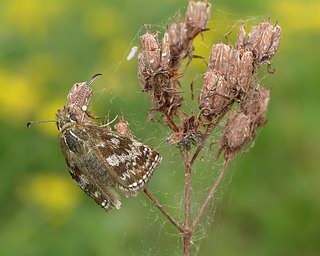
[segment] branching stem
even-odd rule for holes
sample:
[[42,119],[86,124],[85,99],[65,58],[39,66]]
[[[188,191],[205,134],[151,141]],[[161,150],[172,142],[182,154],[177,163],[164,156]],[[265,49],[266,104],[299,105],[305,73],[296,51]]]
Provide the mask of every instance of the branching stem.
[[180,226],[177,222],[163,207],[151,192],[146,189],[144,189],[144,193],[148,196],[155,205],[172,224],[182,233],[184,233],[184,231],[183,227]]
[[230,160],[225,160],[225,161],[222,168],[221,169],[219,174],[214,183],[205,200],[199,210],[191,226],[190,231],[191,232],[193,232],[198,224],[199,224],[201,218],[213,197],[227,170],[230,162]]

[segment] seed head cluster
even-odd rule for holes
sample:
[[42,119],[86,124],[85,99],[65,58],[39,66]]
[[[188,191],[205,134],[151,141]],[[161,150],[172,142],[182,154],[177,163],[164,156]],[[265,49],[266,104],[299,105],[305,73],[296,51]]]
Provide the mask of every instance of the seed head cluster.
[[155,112],[159,111],[166,116],[172,117],[177,113],[177,109],[183,104],[183,98],[181,94],[179,79],[180,75],[178,71],[184,59],[192,56],[193,48],[192,41],[200,33],[205,30],[211,11],[211,5],[207,3],[190,1],[184,21],[178,21],[170,24],[165,32],[161,44],[158,39],[158,33],[148,31],[141,36],[141,51],[138,57],[138,78],[143,91],[149,93],[153,104],[150,113],[152,117]]
[[[168,25],[161,42],[159,42],[158,33],[147,30],[141,37],[141,49],[138,59],[138,77],[143,91],[149,94],[153,105],[149,111],[152,118],[156,112],[161,112],[172,129],[172,133],[167,140],[170,144],[176,144],[184,147],[188,150],[201,141],[204,136],[206,128],[216,126],[219,121],[224,120],[220,134],[218,155],[223,152],[225,158],[231,158],[255,137],[256,130],[266,124],[266,116],[270,95],[270,90],[262,87],[259,78],[259,67],[266,63],[268,72],[272,73],[271,60],[279,48],[281,36],[281,27],[277,24],[273,26],[269,20],[263,21],[258,25],[253,27],[247,35],[244,26],[240,26],[236,44],[219,42],[212,46],[208,64],[208,68],[203,77],[203,84],[198,98],[199,112],[196,116],[194,113],[187,114],[183,112],[182,108],[184,101],[180,88],[179,78],[183,75],[179,71],[184,60],[189,59],[187,66],[193,57],[193,41],[196,36],[208,30],[207,25],[211,12],[211,5],[206,2],[190,0],[185,19],[181,21],[176,21]],[[179,123],[172,121],[178,119]]]

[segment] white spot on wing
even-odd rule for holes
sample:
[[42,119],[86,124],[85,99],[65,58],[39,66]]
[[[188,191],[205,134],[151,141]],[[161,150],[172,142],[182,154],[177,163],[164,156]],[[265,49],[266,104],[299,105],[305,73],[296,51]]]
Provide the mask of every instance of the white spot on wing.
[[120,140],[116,138],[111,138],[110,142],[111,140],[111,144],[112,143],[117,146],[119,146],[120,142]]
[[120,162],[117,156],[116,155],[112,155],[110,156],[106,159],[109,165],[110,164],[112,166],[118,166]]

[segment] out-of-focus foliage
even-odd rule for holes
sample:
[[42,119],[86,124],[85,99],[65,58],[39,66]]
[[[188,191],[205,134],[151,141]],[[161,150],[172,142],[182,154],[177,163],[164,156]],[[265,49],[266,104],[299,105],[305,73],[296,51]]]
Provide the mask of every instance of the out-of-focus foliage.
[[[127,62],[126,57],[132,47],[138,44],[138,37],[145,23],[155,24],[154,28],[162,31],[179,8],[184,12],[188,1],[152,1],[54,0],[50,1],[30,0],[26,1],[2,0],[0,4],[0,149],[0,255],[179,255],[181,245],[175,231],[144,195],[124,200],[122,209],[107,214],[73,184],[66,167],[59,147],[55,125],[38,125],[27,131],[26,123],[31,120],[54,119],[57,108],[62,107],[67,94],[73,83],[85,80],[98,71],[104,74],[93,86],[95,94],[92,106],[96,114],[103,115],[110,111],[110,118],[123,112],[135,135],[143,141],[157,148],[164,157],[163,163],[151,181],[150,187],[171,213],[181,206],[182,174],[179,157],[175,150],[162,143],[168,134],[159,124],[145,122],[148,112],[149,103],[146,95],[142,94],[136,76],[136,59]],[[240,24],[244,22],[249,27],[268,17],[282,25],[283,35],[280,50],[274,58],[273,67],[277,69],[274,75],[266,75],[261,83],[272,88],[268,123],[257,138],[255,147],[247,154],[241,156],[231,169],[214,208],[205,224],[206,232],[199,231],[197,237],[204,240],[195,242],[196,246],[201,245],[198,255],[319,255],[320,251],[320,171],[320,133],[319,103],[320,87],[319,69],[320,49],[320,2],[316,0],[229,1],[213,1],[213,13],[209,26],[211,30],[196,40],[196,55],[207,56],[212,43],[224,40],[223,35],[233,30],[229,40],[233,40]],[[211,171],[199,164],[194,183],[196,201],[201,201],[204,195],[198,196],[197,191],[208,187],[213,179]],[[204,72],[206,68],[201,61],[195,59],[189,69],[189,75],[183,79],[183,90],[186,98],[190,96],[189,86],[195,75]],[[198,95],[201,82],[196,82],[195,91]]]

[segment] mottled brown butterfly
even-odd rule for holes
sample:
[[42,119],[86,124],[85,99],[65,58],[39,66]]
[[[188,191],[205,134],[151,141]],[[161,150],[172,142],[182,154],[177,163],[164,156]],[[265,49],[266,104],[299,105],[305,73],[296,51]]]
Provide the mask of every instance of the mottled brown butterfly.
[[[155,150],[133,138],[130,132],[124,130],[127,124],[123,119],[115,127],[118,131],[113,131],[110,127],[110,123],[103,125],[98,125],[92,122],[94,117],[87,110],[90,99],[93,93],[90,86],[97,76],[102,74],[97,74],[92,77],[90,81],[74,84],[67,97],[67,102],[64,107],[57,112],[55,121],[60,132],[60,143],[62,151],[72,177],[83,191],[96,201],[95,202],[108,211],[114,208],[119,209],[121,205],[119,196],[113,189],[117,187],[127,196],[134,196],[144,189],[155,169],[161,161],[161,157]],[[33,124],[39,122],[31,122],[27,126]]]

